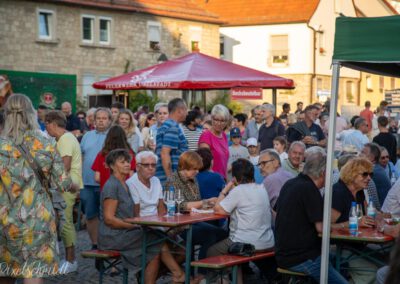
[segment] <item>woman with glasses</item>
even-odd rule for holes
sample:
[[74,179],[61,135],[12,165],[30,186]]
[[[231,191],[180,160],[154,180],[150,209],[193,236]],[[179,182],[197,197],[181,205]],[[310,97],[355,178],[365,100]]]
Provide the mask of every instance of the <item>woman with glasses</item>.
[[[336,228],[347,229],[349,226],[349,218],[352,202],[356,202],[361,210],[360,215],[358,222],[358,227],[371,228],[375,226],[375,220],[371,217],[367,215],[367,205],[363,189],[367,188],[369,182],[373,174],[373,164],[367,159],[362,157],[358,157],[349,160],[340,170],[340,179],[333,187],[331,217],[332,228]],[[362,258],[349,260],[349,271],[354,283],[374,283],[377,267],[372,263]],[[343,256],[347,257],[351,253],[346,250],[343,251]],[[351,268],[364,267],[363,271]]]
[[230,118],[230,114],[228,109],[224,106],[220,104],[214,106],[211,112],[212,122],[211,129],[203,132],[199,139],[199,148],[206,148],[210,149],[214,159],[214,163],[212,169],[215,172],[221,174],[226,181],[227,175],[227,168],[229,156],[228,140],[226,135],[224,131]]

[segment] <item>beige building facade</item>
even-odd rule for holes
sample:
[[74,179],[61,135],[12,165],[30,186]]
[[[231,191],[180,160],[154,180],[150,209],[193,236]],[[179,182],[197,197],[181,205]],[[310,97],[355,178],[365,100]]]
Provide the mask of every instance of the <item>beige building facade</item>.
[[118,3],[127,1],[79,1],[84,4],[70,4],[65,1],[37,1],[3,0],[0,4],[0,46],[0,69],[20,71],[72,74],[77,75],[77,97],[85,101],[88,96],[95,94],[107,94],[111,92],[95,90],[90,86],[97,81],[156,64],[163,59],[162,54],[169,59],[181,56],[193,51],[198,51],[213,56],[219,56],[219,19],[202,9],[178,7],[160,7],[163,1],[157,6],[142,7],[144,12],[138,12],[136,7],[127,7]]

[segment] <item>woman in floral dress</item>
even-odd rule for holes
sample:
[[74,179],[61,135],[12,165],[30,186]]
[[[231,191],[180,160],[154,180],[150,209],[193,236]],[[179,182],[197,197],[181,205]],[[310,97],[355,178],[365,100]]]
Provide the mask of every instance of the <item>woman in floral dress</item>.
[[39,130],[36,113],[29,98],[24,95],[15,94],[8,99],[4,109],[4,128],[1,133],[0,142],[0,272],[0,283],[14,283],[15,278],[25,278],[25,283],[43,283],[41,278],[58,274],[58,251],[55,215],[51,199],[28,163],[21,154],[16,145],[23,144],[35,159],[48,179],[61,191],[70,189],[71,181],[65,174],[63,163],[52,141],[45,137]]

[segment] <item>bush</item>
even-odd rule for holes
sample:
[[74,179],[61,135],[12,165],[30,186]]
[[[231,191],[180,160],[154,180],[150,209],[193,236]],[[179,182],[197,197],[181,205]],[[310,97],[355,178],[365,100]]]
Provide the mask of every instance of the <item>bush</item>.
[[229,90],[221,90],[219,94],[208,104],[207,105],[207,110],[211,110],[213,106],[217,104],[221,104],[227,107],[232,110],[234,115],[238,113],[242,113],[243,109],[243,107],[239,102],[231,100],[230,93],[229,95]]
[[135,112],[139,109],[138,108],[144,105],[148,105],[150,110],[154,110],[154,105],[159,102],[158,97],[156,91],[152,91],[152,95],[150,95],[144,90],[131,90],[129,91],[128,92],[128,98],[129,102],[128,104],[128,108],[134,112]]

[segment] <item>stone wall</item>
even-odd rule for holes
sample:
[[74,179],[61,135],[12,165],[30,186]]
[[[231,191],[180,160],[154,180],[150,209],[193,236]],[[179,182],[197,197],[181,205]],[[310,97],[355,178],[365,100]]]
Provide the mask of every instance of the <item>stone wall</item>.
[[[217,57],[219,53],[219,25],[162,17],[156,17],[148,14],[132,13],[102,9],[96,9],[60,4],[54,4],[36,1],[2,0],[0,4],[0,47],[0,69],[23,71],[60,73],[77,75],[77,96],[82,97],[83,74],[92,74],[97,79],[122,74],[127,67],[128,71],[140,69],[156,64],[159,56],[162,52],[170,59],[189,53],[190,45],[190,27],[202,27],[200,52]],[[81,38],[81,18],[83,14],[92,15],[96,17],[107,17],[112,19],[111,28],[111,44],[107,46],[98,44],[83,44]],[[37,9],[45,9],[54,11],[55,26],[55,37],[51,40],[38,40],[38,20]],[[147,21],[153,21],[161,23],[161,34],[160,51],[156,52],[148,48]]]

